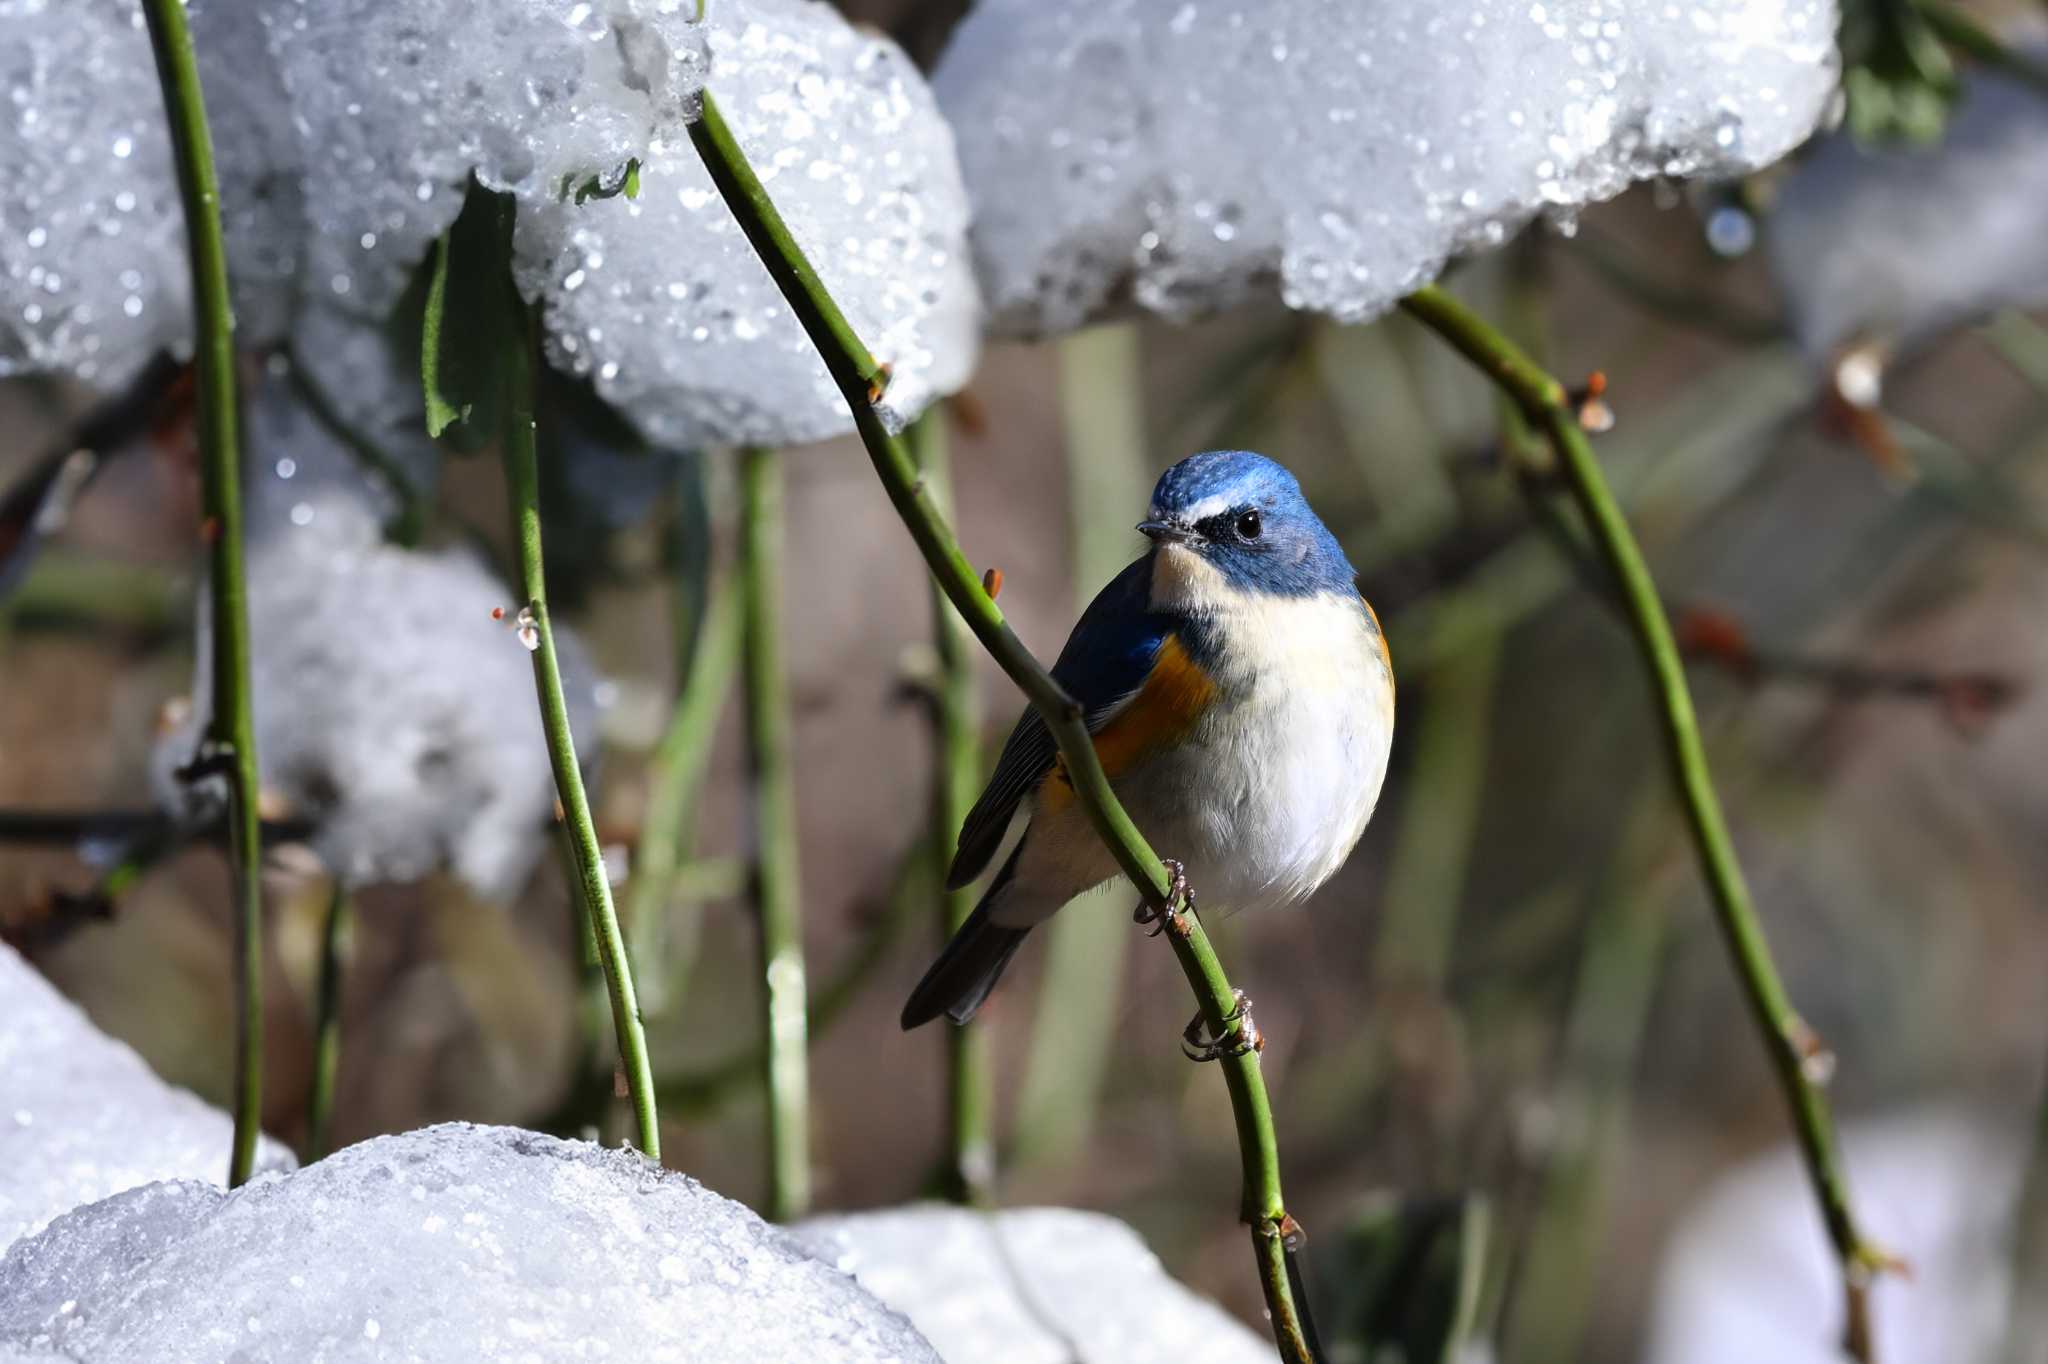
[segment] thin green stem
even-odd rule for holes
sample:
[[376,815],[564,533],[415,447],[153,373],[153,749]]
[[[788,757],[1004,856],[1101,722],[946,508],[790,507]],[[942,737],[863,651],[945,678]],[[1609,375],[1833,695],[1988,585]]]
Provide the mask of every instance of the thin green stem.
[[670,1007],[672,994],[688,979],[698,939],[694,917],[682,933],[673,933],[671,920],[683,900],[694,906],[705,897],[680,884],[695,840],[696,808],[718,726],[737,668],[740,646],[739,582],[734,578],[722,584],[711,596],[669,726],[650,761],[648,803],[629,881],[627,910],[646,1014],[655,1015]]
[[[903,441],[889,431],[875,405],[882,372],[823,287],[744,155],[714,96],[707,90],[690,136],[714,183],[814,344],[846,401],[877,474],[933,576],[975,635],[1042,717],[1059,746],[1062,769],[1100,838],[1149,905],[1168,911],[1171,886],[1167,871],[1119,803],[1098,760],[1081,708],[1023,646],[981,584]],[[1282,1356],[1296,1363],[1313,1360],[1306,1325],[1287,1272],[1285,1242],[1299,1232],[1281,1199],[1276,1140],[1256,1050],[1248,1049],[1221,1062],[1236,1118],[1244,1179],[1242,1209],[1251,1229],[1264,1294]],[[1229,983],[1197,918],[1185,912],[1169,916],[1176,930],[1166,934],[1214,1035],[1228,1041],[1247,1041]]]
[[[1014,1157],[1018,1165],[1062,1166],[1087,1146],[1118,1037],[1115,1027],[1133,935],[1119,916],[1090,909],[1054,915],[1044,933],[1046,940],[1025,1071],[1016,1106]],[[1071,573],[1079,610],[1130,561],[1137,543],[1129,509],[1145,505],[1151,486],[1141,374],[1141,339],[1135,322],[1094,328],[1062,338],[1057,345],[1060,403],[1064,441]]]
[[1636,1074],[1669,933],[1668,905],[1676,877],[1685,873],[1684,853],[1666,805],[1631,798],[1628,825],[1606,871],[1597,878],[1560,1048],[1551,1102],[1569,1119],[1561,1127],[1570,1137],[1549,1155],[1517,1258],[1516,1278],[1501,1342],[1505,1358],[1541,1360],[1581,1359],[1586,1325],[1601,1279],[1600,1247],[1625,1156],[1630,1082]]
[[346,962],[351,952],[353,930],[351,900],[347,889],[337,878],[331,886],[323,924],[316,998],[314,1055],[308,1101],[306,1150],[308,1161],[321,1159],[330,1148],[333,1101],[341,1048],[343,981]]
[[429,509],[428,498],[415,481],[411,471],[346,416],[338,403],[293,349],[290,358],[290,375],[294,388],[317,423],[330,435],[349,447],[354,456],[384,481],[396,506],[385,531],[388,540],[407,548],[420,545]]
[[1950,47],[1984,65],[2001,71],[2048,95],[2048,63],[2006,42],[1961,7],[1939,0],[1917,0],[1914,6],[1939,38]]
[[186,226],[196,324],[195,356],[204,535],[210,547],[211,685],[209,720],[193,772],[226,776],[236,919],[235,974],[238,1009],[233,1144],[227,1182],[238,1187],[252,1174],[261,1120],[263,1043],[261,850],[257,796],[259,779],[253,720],[231,304],[216,173],[194,50],[181,0],[145,0],[143,6],[164,97]]
[[[934,734],[932,824],[928,846],[942,942],[958,930],[972,912],[976,897],[972,888],[944,889],[960,830],[975,800],[982,773],[979,732],[982,723],[970,639],[958,614],[935,583],[931,588],[936,669],[932,684]],[[948,1193],[973,1206],[993,1206],[995,1191],[994,1101],[988,1028],[972,1024],[948,1030]],[[940,506],[948,504],[948,443],[944,409],[934,404],[908,431],[910,449]]]
[[1583,230],[1569,240],[1570,254],[1587,266],[1600,281],[1657,317],[1738,344],[1765,344],[1785,339],[1788,332],[1783,320],[1729,304],[1720,292],[1696,290],[1664,282],[1637,265],[1595,231]]
[[[855,947],[815,989],[807,1003],[807,1034],[813,1042],[823,1039],[846,1013],[884,962],[909,919],[920,916],[929,901],[929,867],[934,860],[926,839],[920,839],[899,864],[880,914]],[[673,1107],[679,1105],[686,1113],[709,1114],[733,1096],[745,1091],[766,1073],[766,1039],[758,1039],[736,1052],[710,1064],[664,1076],[660,1088]]]
[[741,516],[740,539],[748,747],[754,799],[756,852],[755,885],[762,958],[770,1162],[769,1218],[788,1222],[807,1214],[811,1200],[809,1144],[806,999],[791,703],[782,639],[783,605],[782,563],[786,550],[781,457],[773,451],[753,447],[740,453]]
[[1603,559],[1626,602],[1629,620],[1655,693],[1671,775],[1689,822],[1698,858],[1712,894],[1717,919],[1786,1099],[1844,1281],[1846,1348],[1858,1359],[1869,1360],[1868,1277],[1887,1263],[1886,1255],[1863,1237],[1853,1213],[1827,1102],[1811,1069],[1820,1048],[1814,1033],[1793,1009],[1770,954],[1714,787],[1679,652],[1645,560],[1601,470],[1564,387],[1505,337],[1449,294],[1431,285],[1408,297],[1402,306],[1474,363],[1519,404],[1529,421],[1546,434]]
[[521,615],[522,638],[530,639],[542,723],[579,889],[603,970],[620,1054],[636,1119],[640,1148],[650,1159],[660,1160],[660,1134],[650,1062],[631,969],[577,755],[548,608],[543,563],[534,391],[536,354],[530,316],[522,311],[523,325],[510,329],[500,342],[506,406],[502,450],[525,605]]

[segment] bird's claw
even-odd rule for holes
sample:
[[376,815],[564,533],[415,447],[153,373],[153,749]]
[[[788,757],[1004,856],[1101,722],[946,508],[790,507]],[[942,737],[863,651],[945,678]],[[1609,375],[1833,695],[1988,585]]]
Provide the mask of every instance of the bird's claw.
[[1169,886],[1163,907],[1156,907],[1142,900],[1133,913],[1133,921],[1141,925],[1151,925],[1148,936],[1155,936],[1170,927],[1176,927],[1180,912],[1195,912],[1195,899],[1182,863],[1173,859],[1162,859],[1162,866],[1169,872]]
[[1182,1051],[1189,1060],[1200,1063],[1216,1061],[1228,1056],[1238,1056],[1263,1050],[1264,1039],[1253,1018],[1250,999],[1241,989],[1234,993],[1235,1007],[1224,1017],[1221,1035],[1209,1036],[1205,1016],[1198,1012],[1182,1033]]

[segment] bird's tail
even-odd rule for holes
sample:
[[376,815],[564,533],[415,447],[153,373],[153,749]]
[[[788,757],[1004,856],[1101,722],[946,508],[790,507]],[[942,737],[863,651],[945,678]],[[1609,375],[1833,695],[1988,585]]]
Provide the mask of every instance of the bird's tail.
[[991,920],[991,907],[1010,885],[1016,862],[1015,854],[912,992],[901,1014],[901,1026],[906,1032],[945,1014],[957,1024],[967,1023],[985,1001],[1030,929],[1000,926]]

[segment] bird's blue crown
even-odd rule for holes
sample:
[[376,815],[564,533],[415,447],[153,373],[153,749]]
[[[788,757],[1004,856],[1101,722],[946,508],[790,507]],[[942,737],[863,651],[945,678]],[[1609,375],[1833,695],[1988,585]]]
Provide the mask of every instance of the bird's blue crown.
[[1250,451],[1211,451],[1189,456],[1165,471],[1155,487],[1147,519],[1139,528],[1157,542],[1181,544],[1215,566],[1235,588],[1277,595],[1310,596],[1326,592],[1355,593],[1355,573],[1338,542],[1311,509],[1293,475],[1279,463]]

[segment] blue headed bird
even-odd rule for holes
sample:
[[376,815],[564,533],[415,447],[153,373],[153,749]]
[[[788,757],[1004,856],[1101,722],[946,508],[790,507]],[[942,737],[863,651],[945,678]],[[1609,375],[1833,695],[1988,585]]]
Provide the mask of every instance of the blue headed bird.
[[[1183,864],[1188,883],[1210,901],[1239,909],[1285,904],[1306,897],[1341,867],[1372,815],[1386,770],[1393,722],[1394,681],[1384,637],[1340,545],[1308,505],[1295,478],[1277,462],[1248,451],[1194,454],[1165,471],[1139,527],[1151,546],[1092,600],[1060,654],[1052,674],[1083,707],[1097,753],[1119,799],[1155,849]],[[962,1024],[975,1015],[1029,931],[1078,895],[1120,874],[1073,795],[1048,728],[1029,710],[1010,734],[990,782],[964,822],[947,886],[967,885],[991,864],[1021,807],[1030,812],[1021,838],[973,912],[912,992],[900,1019],[907,1030],[945,1014]]]

